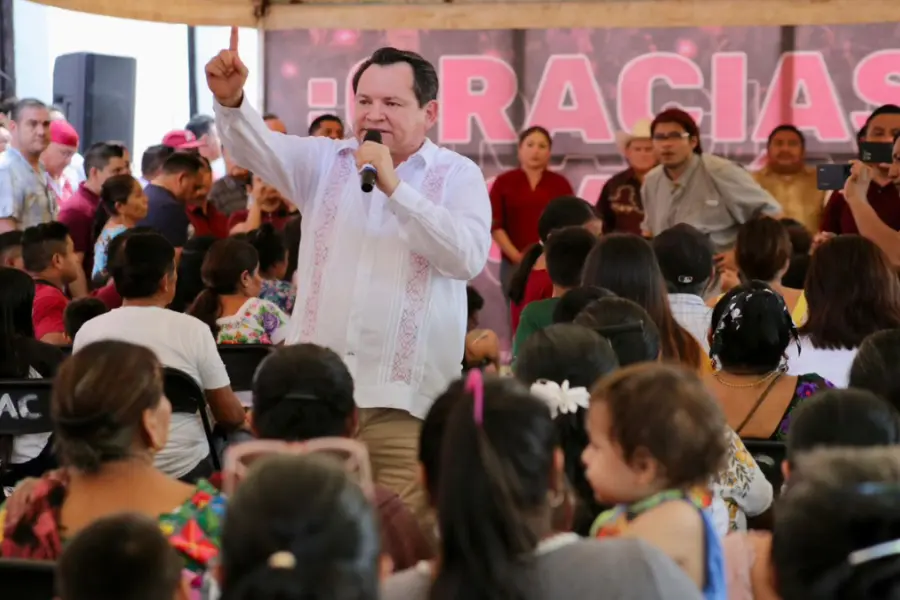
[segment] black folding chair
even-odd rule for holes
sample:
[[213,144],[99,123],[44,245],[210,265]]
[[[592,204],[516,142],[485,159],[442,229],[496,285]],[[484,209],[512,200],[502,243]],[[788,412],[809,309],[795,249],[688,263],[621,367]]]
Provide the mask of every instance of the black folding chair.
[[205,392],[191,376],[177,369],[166,367],[164,371],[164,391],[172,406],[172,412],[192,414],[199,413],[208,442],[210,450],[210,457],[216,471],[222,470],[214,442],[213,428],[208,413]]
[[272,352],[273,346],[265,344],[224,344],[218,346],[218,352],[222,359],[230,380],[232,390],[236,392],[251,392],[253,379],[259,364]]
[[53,600],[55,596],[54,582],[55,562],[12,559],[0,559],[0,580],[3,590],[3,597],[18,600]]
[[9,435],[16,436],[28,434],[49,433],[54,431],[50,417],[50,402],[52,387],[52,380],[46,379],[5,379],[0,381],[0,435]]
[[767,479],[772,485],[777,495],[784,482],[781,466],[786,457],[786,447],[785,443],[776,441],[764,440],[742,439],[747,449],[754,458]]

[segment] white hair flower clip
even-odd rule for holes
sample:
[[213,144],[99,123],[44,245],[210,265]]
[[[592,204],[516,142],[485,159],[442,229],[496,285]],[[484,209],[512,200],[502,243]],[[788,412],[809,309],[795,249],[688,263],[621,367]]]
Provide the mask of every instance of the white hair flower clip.
[[546,403],[550,409],[552,418],[556,418],[559,414],[575,414],[579,408],[587,409],[589,405],[590,393],[585,387],[576,387],[570,388],[568,380],[564,381],[561,385],[555,382],[546,380],[538,380],[529,388],[532,394]]

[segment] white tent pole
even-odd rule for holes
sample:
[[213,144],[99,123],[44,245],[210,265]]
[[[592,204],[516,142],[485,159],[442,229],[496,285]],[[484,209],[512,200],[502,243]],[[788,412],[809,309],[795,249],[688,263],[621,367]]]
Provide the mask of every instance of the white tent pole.
[[257,24],[258,40],[257,67],[257,71],[260,75],[258,78],[258,95],[257,106],[260,111],[266,110],[265,94],[266,86],[265,43],[265,31],[262,18]]

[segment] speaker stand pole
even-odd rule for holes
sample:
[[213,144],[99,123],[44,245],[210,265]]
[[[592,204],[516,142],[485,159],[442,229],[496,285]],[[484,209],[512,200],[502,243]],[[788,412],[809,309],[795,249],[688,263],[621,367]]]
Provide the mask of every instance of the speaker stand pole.
[[189,97],[189,119],[196,115],[198,111],[197,80],[196,38],[196,28],[193,26],[187,26],[187,52],[189,83],[188,91]]

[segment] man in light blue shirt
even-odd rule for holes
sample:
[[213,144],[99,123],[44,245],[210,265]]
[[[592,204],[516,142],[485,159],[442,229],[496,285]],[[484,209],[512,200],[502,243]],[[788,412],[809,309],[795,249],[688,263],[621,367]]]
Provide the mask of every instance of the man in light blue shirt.
[[37,99],[23,99],[16,104],[10,115],[9,125],[11,137],[9,148],[0,156],[0,232],[26,228],[54,220],[57,210],[47,183],[47,173],[40,162],[40,156],[49,144],[50,114],[46,105]]

